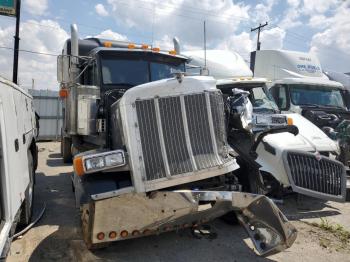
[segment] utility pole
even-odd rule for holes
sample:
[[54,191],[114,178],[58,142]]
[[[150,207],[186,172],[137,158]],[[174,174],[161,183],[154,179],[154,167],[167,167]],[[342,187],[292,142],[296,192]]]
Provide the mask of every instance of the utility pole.
[[13,70],[13,81],[16,85],[18,82],[18,61],[19,47],[19,43],[20,37],[19,39],[20,20],[20,16],[21,0],[17,0],[16,5],[16,29],[14,39],[15,39],[14,44],[14,51]]
[[259,26],[255,28],[251,28],[251,32],[253,32],[257,30],[258,30],[257,45],[257,50],[260,50],[261,43],[260,40],[260,33],[262,28],[268,25],[268,22],[266,22],[266,23],[262,25],[263,24],[259,23]]

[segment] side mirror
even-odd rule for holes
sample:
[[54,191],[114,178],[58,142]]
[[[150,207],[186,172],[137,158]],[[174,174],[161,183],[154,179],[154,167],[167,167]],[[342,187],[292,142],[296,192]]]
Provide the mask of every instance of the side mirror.
[[60,83],[66,83],[70,82],[70,77],[69,73],[70,69],[70,56],[64,55],[59,55],[57,59],[57,81]]

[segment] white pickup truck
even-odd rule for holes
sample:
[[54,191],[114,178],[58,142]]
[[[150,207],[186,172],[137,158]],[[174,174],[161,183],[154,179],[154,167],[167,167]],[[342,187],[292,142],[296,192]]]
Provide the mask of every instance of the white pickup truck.
[[37,133],[35,113],[33,106],[33,98],[23,89],[0,76],[0,181],[0,249],[1,259],[5,259],[11,244],[12,237],[18,224],[25,226],[30,223],[31,219],[33,204],[35,173],[37,165],[37,154],[36,137]]

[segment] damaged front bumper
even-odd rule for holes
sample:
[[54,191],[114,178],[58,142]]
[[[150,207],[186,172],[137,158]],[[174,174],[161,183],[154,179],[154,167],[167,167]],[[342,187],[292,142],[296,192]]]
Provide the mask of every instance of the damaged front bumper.
[[266,255],[284,250],[292,245],[296,238],[297,232],[295,228],[286,218],[276,205],[268,198],[264,196],[238,192],[222,191],[159,191],[148,194],[131,192],[112,197],[110,194],[94,195],[91,202],[83,206],[82,220],[84,239],[89,247],[93,247],[101,243],[133,238],[196,226],[214,219],[232,211],[236,212],[238,218],[250,237],[259,255]]

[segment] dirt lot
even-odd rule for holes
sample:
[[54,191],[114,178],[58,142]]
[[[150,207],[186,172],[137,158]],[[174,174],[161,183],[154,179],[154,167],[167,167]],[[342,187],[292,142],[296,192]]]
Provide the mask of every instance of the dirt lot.
[[[87,251],[81,239],[81,234],[79,226],[79,219],[76,212],[73,193],[71,189],[70,174],[73,168],[68,165],[63,165],[59,153],[59,143],[39,143],[40,154],[35,197],[35,217],[45,202],[47,206],[46,212],[39,223],[21,238],[14,241],[7,261],[133,261],[256,261],[350,261],[350,203],[342,204],[303,198],[298,199],[294,198],[287,199],[280,207],[297,228],[299,232],[297,240],[291,248],[281,253],[265,258],[257,257],[245,243],[250,243],[244,230],[239,226],[230,226],[219,220],[210,223],[211,230],[218,235],[215,239],[204,238],[198,239],[194,238],[190,231],[173,232],[165,234],[116,243],[106,249],[93,252]],[[318,225],[312,225],[313,221]],[[322,222],[320,217],[324,218]]]

